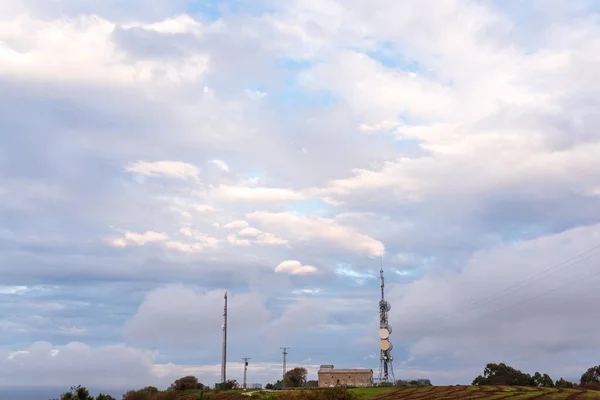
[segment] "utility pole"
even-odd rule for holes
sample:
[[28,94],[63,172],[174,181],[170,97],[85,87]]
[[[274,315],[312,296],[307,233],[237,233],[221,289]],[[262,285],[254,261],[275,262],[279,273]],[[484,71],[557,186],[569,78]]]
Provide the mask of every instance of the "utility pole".
[[282,382],[282,386],[284,385],[284,381],[286,372],[287,372],[286,363],[287,350],[291,348],[289,347],[283,347],[281,348],[283,351],[283,371]]
[[223,332],[223,340],[222,355],[221,378],[221,382],[224,383],[226,382],[226,361],[227,339],[227,292],[225,292],[224,299],[224,311],[223,315],[224,319],[224,322],[222,326]]
[[251,358],[242,358],[244,361],[244,366],[243,385],[243,390],[246,390],[247,388],[247,374],[248,360]]

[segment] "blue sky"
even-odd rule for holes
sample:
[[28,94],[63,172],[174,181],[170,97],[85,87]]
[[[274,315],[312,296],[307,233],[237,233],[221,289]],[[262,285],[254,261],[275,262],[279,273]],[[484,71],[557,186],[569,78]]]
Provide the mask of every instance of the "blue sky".
[[520,282],[597,245],[600,232],[600,186],[597,83],[600,49],[597,7],[588,1],[521,1],[507,8],[505,2],[456,0],[279,2],[275,1],[63,1],[56,3],[8,0],[0,5],[0,296],[0,388],[29,387],[32,371],[49,371],[36,385],[60,390],[76,384],[116,391],[150,385],[164,387],[182,375],[194,374],[207,385],[219,380],[222,294],[230,292],[229,377],[241,380],[242,357],[252,357],[249,381],[267,383],[279,379],[282,346],[290,346],[289,366],[306,366],[313,379],[320,364],[377,369],[378,268],[381,255],[386,269],[397,378],[429,378],[436,384],[470,383],[487,362],[504,362],[524,370],[574,379],[598,361],[598,323],[584,310],[596,300],[595,255],[488,302],[476,301]]

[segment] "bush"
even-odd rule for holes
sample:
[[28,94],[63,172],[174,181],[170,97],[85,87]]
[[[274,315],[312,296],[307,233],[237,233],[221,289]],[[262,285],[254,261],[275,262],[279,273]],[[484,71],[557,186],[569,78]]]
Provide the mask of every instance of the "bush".
[[215,386],[215,390],[232,390],[238,387],[238,384],[236,380],[228,380],[228,381],[220,383],[217,383]]
[[304,390],[292,393],[286,393],[281,396],[276,397],[279,400],[356,400],[357,397],[344,388],[330,388],[326,389]]
[[165,391],[158,391],[158,389],[154,387],[148,387],[135,391],[129,391],[123,396],[123,400],[177,400],[177,392],[169,390]]
[[212,400],[248,400],[249,396],[242,395],[241,393],[237,392],[231,392],[229,393],[211,393],[209,399]]

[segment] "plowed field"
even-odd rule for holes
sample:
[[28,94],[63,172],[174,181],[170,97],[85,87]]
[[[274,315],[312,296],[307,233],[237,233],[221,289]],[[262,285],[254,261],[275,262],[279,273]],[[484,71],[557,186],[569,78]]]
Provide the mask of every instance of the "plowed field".
[[585,400],[596,399],[600,400],[600,391],[594,391],[570,389],[537,388],[529,387],[476,386],[435,386],[431,387],[425,387],[392,389],[383,393],[374,394],[374,396],[370,396],[365,392],[360,393],[360,397],[381,400],[464,400],[470,399],[475,400],[559,400]]

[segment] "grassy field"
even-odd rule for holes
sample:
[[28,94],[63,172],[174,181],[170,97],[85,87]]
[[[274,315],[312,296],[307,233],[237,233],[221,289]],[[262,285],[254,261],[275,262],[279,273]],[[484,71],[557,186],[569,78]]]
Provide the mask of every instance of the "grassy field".
[[362,400],[370,399],[375,400],[468,400],[533,400],[578,400],[595,399],[600,400],[600,391],[591,391],[571,389],[560,389],[525,387],[497,386],[434,386],[432,387],[411,387],[395,389],[387,388],[375,388],[355,389],[351,390]]
[[[358,400],[491,400],[588,400],[594,399],[600,400],[600,391],[569,389],[561,389],[503,386],[434,386],[430,387],[414,387],[398,388],[382,387],[349,389],[350,393],[354,394]],[[263,399],[267,400],[279,398],[287,394],[280,391],[253,391],[252,396],[247,396],[249,400],[253,399],[258,400]],[[181,392],[177,398],[179,400],[196,400],[200,398],[200,391],[191,390],[189,391]],[[292,397],[300,397],[302,391],[298,390],[286,393]],[[226,392],[233,394],[242,392],[239,390]]]

